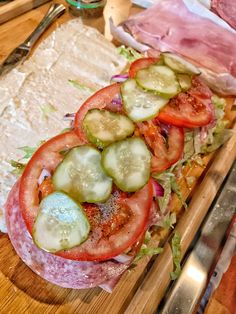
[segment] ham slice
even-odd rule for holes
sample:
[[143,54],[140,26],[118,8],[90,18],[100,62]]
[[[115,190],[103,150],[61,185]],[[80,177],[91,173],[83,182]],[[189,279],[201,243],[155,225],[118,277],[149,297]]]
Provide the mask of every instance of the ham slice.
[[27,266],[28,266],[37,274],[48,281],[52,283],[66,288],[81,289],[94,287],[104,283],[106,281],[115,283],[124,271],[129,267],[130,263],[120,263],[113,260],[110,260],[102,262],[83,262],[65,259],[61,257],[44,251],[38,248],[34,243],[27,229],[19,209],[19,202],[18,204],[19,193],[18,182],[10,192],[6,205],[6,220],[10,239],[17,253]]
[[234,0],[212,0],[211,7],[212,10],[216,12],[219,16],[235,29],[236,29],[236,1]]
[[[159,2],[143,12],[132,17],[122,24],[123,30],[131,34],[135,40],[148,48],[152,48],[162,52],[166,51],[170,51],[180,55],[197,65],[207,70],[203,72],[205,81],[207,81],[209,75],[212,85],[212,77],[216,84],[217,91],[222,82],[223,77],[226,81],[227,90],[221,88],[220,92],[223,94],[236,94],[236,32],[232,29],[218,17],[207,9],[197,1],[181,0],[167,0]],[[119,28],[119,39],[124,38]],[[142,52],[144,50],[142,45]]]

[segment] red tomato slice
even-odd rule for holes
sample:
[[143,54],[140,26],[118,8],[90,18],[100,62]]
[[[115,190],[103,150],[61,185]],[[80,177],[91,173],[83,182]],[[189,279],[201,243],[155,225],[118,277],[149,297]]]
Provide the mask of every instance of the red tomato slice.
[[130,66],[129,72],[129,76],[130,78],[134,78],[137,72],[138,71],[142,69],[146,68],[152,64],[157,63],[159,59],[157,58],[150,57],[146,58],[141,58],[134,61]]
[[179,93],[176,97],[171,99],[167,105],[159,112],[157,119],[165,123],[170,124],[181,127],[191,128],[195,128],[207,125],[213,121],[214,117],[214,113],[212,110],[212,106],[210,106],[212,93],[209,88],[202,83],[198,78],[193,78],[192,82],[192,86],[188,92],[184,93]]
[[172,125],[165,126],[166,131],[165,134],[165,138],[161,133],[161,129],[159,126],[155,125],[153,121],[146,121],[148,122],[139,123],[138,126],[139,131],[144,137],[146,142],[151,149],[153,154],[152,161],[152,172],[160,172],[165,170],[178,161],[181,157],[183,153],[184,145],[184,132],[182,128],[179,128]]
[[[84,208],[89,218],[93,231],[89,238],[84,243],[79,246],[63,252],[58,253],[60,256],[74,260],[98,261],[107,260],[120,254],[133,245],[143,233],[147,225],[152,202],[153,190],[152,184],[150,179],[149,183],[130,197],[122,196],[120,192],[115,192],[111,198],[104,204],[97,205],[85,204]],[[105,217],[101,214],[105,212]]]
[[[134,244],[145,230],[149,216],[153,193],[153,189],[151,181],[145,186],[128,198],[128,194],[119,191],[115,191],[110,199],[104,204],[99,205],[84,204],[84,208],[92,226],[92,230],[88,239],[81,245],[72,249],[57,254],[69,259],[84,260],[105,260],[113,257],[123,252]],[[61,152],[83,144],[74,132],[68,132],[57,136],[44,143],[35,153],[27,165],[21,178],[19,192],[19,199],[20,209],[28,230],[32,235],[33,226],[38,213],[39,207],[41,190],[38,185],[38,179],[43,169],[46,169],[52,173],[63,158]]]
[[85,101],[76,114],[74,124],[74,129],[79,138],[86,143],[88,142],[87,138],[82,126],[82,122],[85,116],[89,110],[94,109],[102,109],[109,105],[115,97],[116,98],[120,93],[120,85],[119,83],[115,83],[99,90]]

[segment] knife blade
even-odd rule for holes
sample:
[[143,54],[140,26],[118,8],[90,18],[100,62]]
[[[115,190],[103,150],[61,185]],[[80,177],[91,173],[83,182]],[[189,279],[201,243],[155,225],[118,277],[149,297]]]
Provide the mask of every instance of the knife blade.
[[49,9],[48,11],[40,23],[37,27],[24,42],[14,49],[8,56],[0,66],[0,75],[2,75],[6,74],[15,67],[19,64],[23,63],[30,53],[31,49],[35,43],[42,34],[49,26],[51,23],[65,12],[65,6],[61,4],[52,4]]

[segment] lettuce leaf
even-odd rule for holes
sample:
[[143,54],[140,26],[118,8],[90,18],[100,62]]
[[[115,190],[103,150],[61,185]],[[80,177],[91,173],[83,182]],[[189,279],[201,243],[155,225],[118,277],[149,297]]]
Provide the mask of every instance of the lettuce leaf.
[[141,259],[146,256],[151,256],[159,254],[163,252],[163,248],[158,247],[156,248],[147,247],[146,243],[145,245],[144,243],[141,247],[140,251],[139,252],[136,256],[134,260],[134,264],[135,263]]
[[48,119],[52,113],[56,112],[57,110],[53,105],[49,103],[50,104],[43,105],[45,106],[40,106],[40,110],[41,108],[43,118]]
[[176,214],[174,211],[173,213],[169,213],[163,217],[164,218],[160,220],[156,225],[161,227],[165,229],[175,228],[174,227],[175,222],[176,224]]
[[38,145],[37,147],[23,146],[24,147],[19,147],[16,149],[21,150],[26,154],[21,158],[20,159],[20,160],[24,159],[28,159],[32,157],[32,156],[38,148]]
[[159,184],[161,184],[164,189],[164,196],[162,197],[158,197],[157,200],[160,210],[163,213],[165,213],[167,209],[171,196],[171,180],[170,178],[175,175],[174,174],[170,172],[164,172],[160,173],[155,173],[152,175],[154,179],[156,179],[157,180]]
[[171,242],[171,246],[173,259],[174,267],[174,271],[170,273],[171,278],[172,280],[176,280],[179,276],[181,272],[181,264],[180,266],[181,258],[181,246],[180,244],[181,240],[180,235],[176,232],[175,232]]
[[22,163],[19,162],[14,160],[10,160],[9,163],[14,169],[10,172],[18,176],[20,176],[23,172],[25,168],[26,164]]
[[95,91],[96,93],[96,89],[92,88],[89,87],[81,83],[76,80],[69,79],[68,82],[74,87],[80,90],[93,94]]
[[127,47],[127,48],[123,45],[117,48],[119,54],[125,57],[130,63],[142,57],[142,55],[132,48],[131,47]]

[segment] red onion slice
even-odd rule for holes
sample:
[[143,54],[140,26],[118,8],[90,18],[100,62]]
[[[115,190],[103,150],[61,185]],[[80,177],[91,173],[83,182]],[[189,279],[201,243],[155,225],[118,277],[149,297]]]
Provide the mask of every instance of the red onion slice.
[[153,185],[154,197],[163,197],[164,195],[164,189],[156,180],[152,180]]
[[133,258],[133,257],[126,254],[122,254],[118,255],[114,257],[113,256],[113,260],[114,260],[122,264],[125,264],[130,262]]
[[51,177],[51,173],[46,169],[43,169],[38,179],[38,185],[42,185],[40,184],[46,179],[44,178]]
[[125,81],[129,78],[128,74],[126,73],[127,74],[122,74],[114,75],[111,77],[111,81],[114,82],[121,82],[121,83]]

